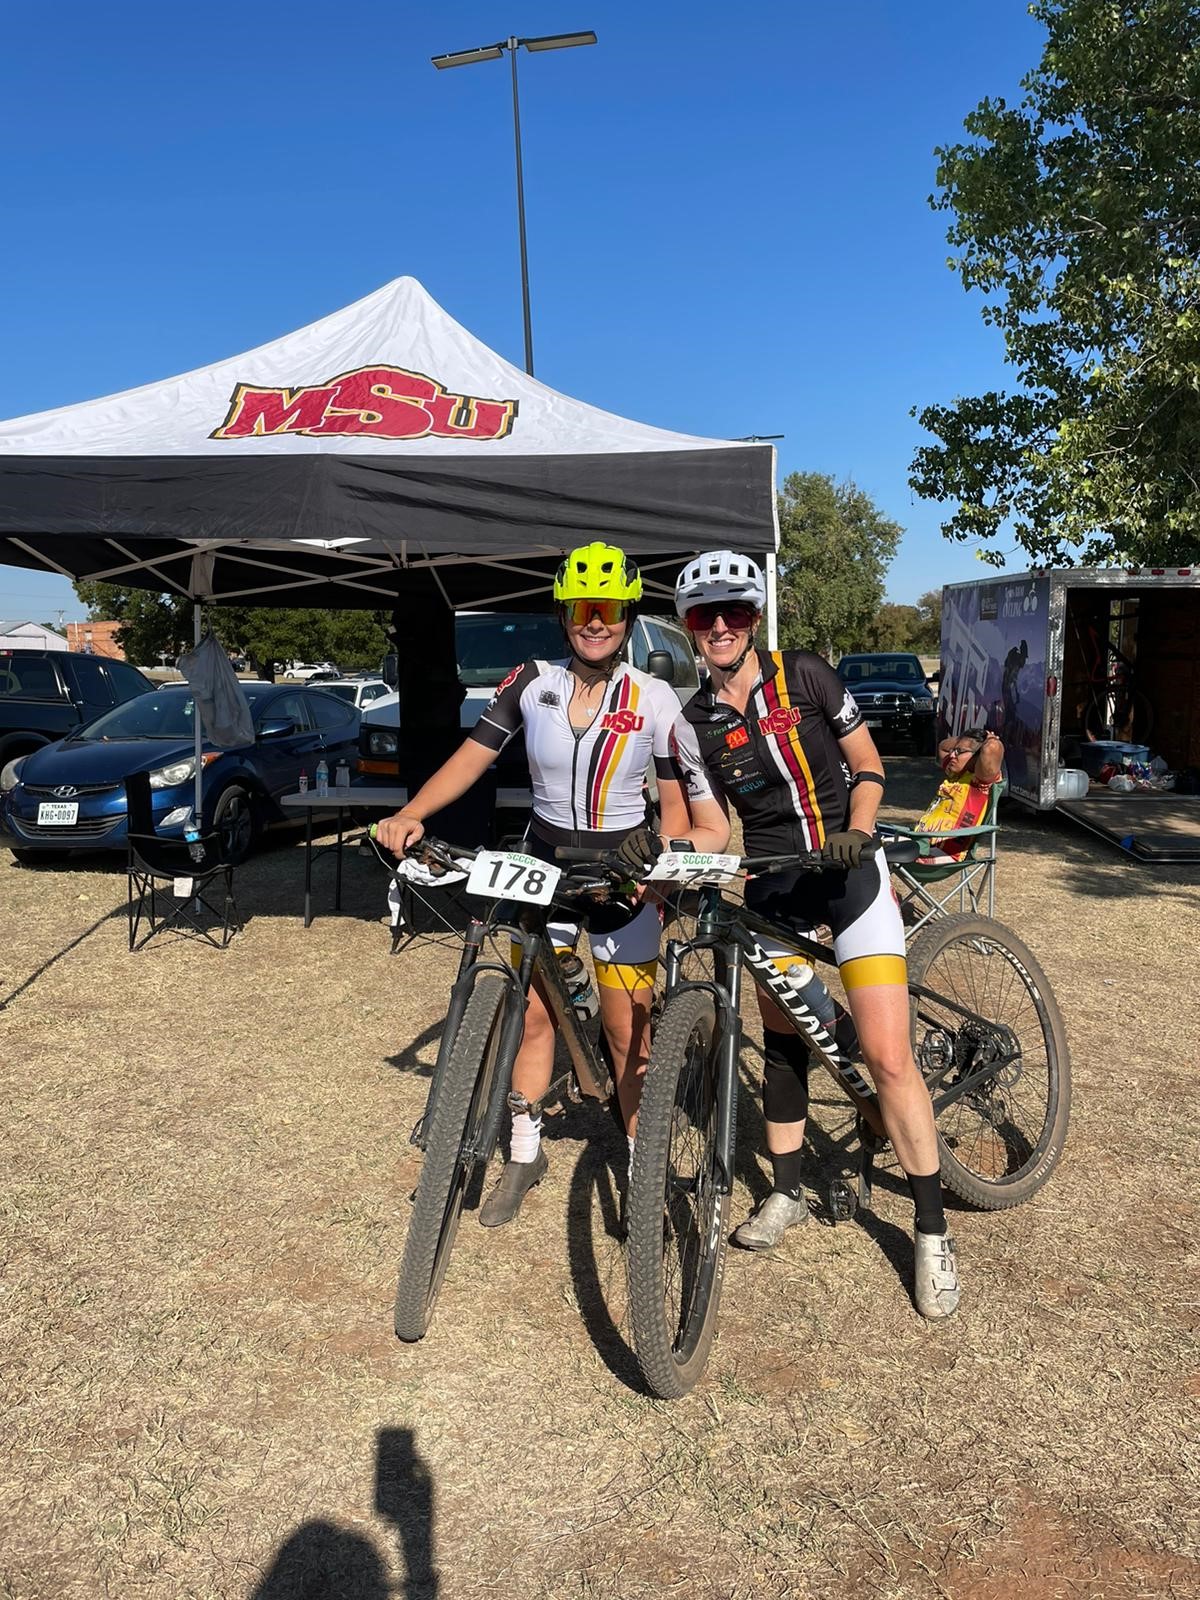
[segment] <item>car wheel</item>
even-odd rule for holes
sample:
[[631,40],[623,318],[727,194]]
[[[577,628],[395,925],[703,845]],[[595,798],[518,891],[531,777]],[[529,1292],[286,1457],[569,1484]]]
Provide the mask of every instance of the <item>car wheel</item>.
[[231,864],[240,864],[251,853],[258,833],[258,821],[250,793],[240,785],[234,784],[223,790],[214,805],[212,827],[221,837],[224,856]]

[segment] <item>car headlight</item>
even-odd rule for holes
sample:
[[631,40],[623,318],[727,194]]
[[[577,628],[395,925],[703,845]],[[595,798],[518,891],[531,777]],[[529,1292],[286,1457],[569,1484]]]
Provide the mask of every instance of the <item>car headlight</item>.
[[[193,778],[195,773],[195,757],[190,755],[185,758],[152,771],[150,775],[150,786],[153,791],[174,787]],[[201,757],[201,766],[202,770],[218,758],[218,752],[204,752]]]
[[7,793],[15,787],[19,780],[19,772],[27,758],[23,755],[9,761],[0,772],[0,793]]
[[393,730],[381,729],[368,732],[367,747],[368,756],[381,757],[395,756],[398,751],[398,733]]
[[914,708],[917,713],[924,714],[932,714],[935,710],[935,704],[932,699],[923,699],[915,702]]

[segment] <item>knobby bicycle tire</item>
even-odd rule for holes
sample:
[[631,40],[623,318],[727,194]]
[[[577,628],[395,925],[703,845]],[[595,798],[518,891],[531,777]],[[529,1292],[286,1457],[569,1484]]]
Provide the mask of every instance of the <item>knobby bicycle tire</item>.
[[985,916],[963,913],[936,920],[915,940],[908,953],[908,978],[998,1027],[1003,1038],[1016,1043],[1016,1057],[939,1112],[938,1095],[984,1064],[995,1043],[949,1008],[919,996],[913,996],[914,1053],[924,1076],[943,1072],[942,1084],[933,1086],[941,1175],[948,1189],[982,1210],[1004,1209],[1026,1201],[1045,1183],[1061,1158],[1070,1112],[1070,1062],[1063,1021],[1046,976],[1025,943],[1003,924]]
[[[704,1370],[714,1337],[727,1241],[728,1194],[719,1192],[716,1161],[717,1081],[715,1008],[710,995],[693,989],[670,999],[656,1028],[640,1106],[628,1205],[627,1276],[631,1328],[636,1355],[647,1385],[660,1398],[679,1398],[690,1390]],[[678,1281],[678,1311],[667,1306]]]
[[486,1115],[509,984],[499,972],[479,975],[444,1067],[430,1121],[424,1161],[415,1194],[397,1285],[394,1320],[397,1337],[410,1342],[425,1335],[447,1266],[473,1165],[462,1160],[462,1147]]

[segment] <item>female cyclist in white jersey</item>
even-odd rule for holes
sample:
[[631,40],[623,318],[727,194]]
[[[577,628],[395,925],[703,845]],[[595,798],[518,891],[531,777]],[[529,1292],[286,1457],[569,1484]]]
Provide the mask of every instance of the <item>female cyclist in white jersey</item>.
[[[640,574],[619,549],[599,542],[572,551],[560,568],[553,587],[570,653],[562,662],[528,661],[510,673],[467,740],[401,811],[378,826],[379,841],[397,854],[422,837],[424,820],[464,794],[489,767],[508,740],[523,727],[535,797],[525,848],[552,861],[557,844],[620,850],[634,873],[657,855],[660,841],[645,827],[644,777],[652,760],[661,776],[673,771],[668,744],[680,703],[670,686],[634,668],[623,658],[629,630],[642,587]],[[589,908],[589,937],[621,1111],[632,1146],[649,1042],[649,1012],[661,933],[660,908],[645,901],[636,908]],[[540,1139],[541,1119],[514,1113],[510,1159],[481,1209],[481,1224],[496,1227],[513,1219],[529,1189],[540,1182],[549,1166]],[[555,1022],[536,979],[528,1000],[524,1038],[513,1068],[513,1090],[532,1104],[547,1090],[552,1072]],[[695,839],[704,848],[704,822],[723,828],[724,819],[715,803],[697,814]],[[573,946],[579,927],[559,921],[549,927],[557,949]]]

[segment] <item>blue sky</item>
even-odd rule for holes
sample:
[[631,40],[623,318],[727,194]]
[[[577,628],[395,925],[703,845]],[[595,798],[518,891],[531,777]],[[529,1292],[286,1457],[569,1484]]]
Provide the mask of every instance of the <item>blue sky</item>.
[[[595,29],[597,47],[519,57],[536,370],[539,379],[599,406],[672,429],[721,437],[780,433],[780,471],[817,470],[854,478],[907,531],[888,584],[896,601],[979,571],[973,552],[940,537],[938,507],[915,500],[905,478],[920,432],[908,408],[1003,384],[999,344],[946,266],[945,217],[930,210],[935,145],[959,137],[963,117],[985,95],[1009,96],[1040,55],[1041,37],[1022,0],[859,5],[666,3],[590,0],[421,7],[371,0],[344,7],[299,0],[229,10],[187,1],[31,6],[6,7],[0,83],[7,142],[0,230],[0,417],[71,403],[187,370],[252,347],[350,302],[403,272],[415,275],[453,316],[519,366],[523,360],[508,61],[435,72],[429,56],[520,35]],[[66,580],[0,566],[0,616],[83,614]]]

